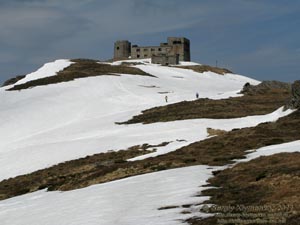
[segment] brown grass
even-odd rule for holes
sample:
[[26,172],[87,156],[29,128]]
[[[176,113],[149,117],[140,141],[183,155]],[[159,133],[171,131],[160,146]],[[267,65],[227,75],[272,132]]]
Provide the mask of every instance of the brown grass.
[[[245,163],[238,164],[232,168],[227,169],[218,173],[214,177],[209,180],[210,184],[218,188],[209,189],[202,192],[202,194],[212,196],[210,200],[206,202],[223,206],[231,205],[232,206],[241,205],[258,206],[270,204],[276,205],[283,204],[289,205],[292,209],[293,213],[288,219],[286,224],[293,225],[298,224],[300,217],[300,197],[299,193],[300,181],[300,153],[281,153],[270,156],[258,158]],[[209,219],[198,220],[194,219],[189,220],[190,224],[195,225],[216,225],[216,218],[211,218]]]
[[43,78],[27,82],[23,84],[16,85],[9,89],[9,91],[16,90],[20,90],[34,87],[41,86],[58,83],[71,81],[75,79],[87,77],[99,76],[104,75],[129,74],[134,75],[153,76],[137,68],[126,66],[121,65],[115,66],[108,64],[101,64],[94,60],[80,59],[76,59],[72,62],[77,62],[57,73],[57,75]]
[[[149,149],[149,145],[140,146],[136,146],[127,151],[111,152],[98,154],[84,158],[67,162],[42,170],[26,175],[13,178],[0,182],[0,195],[2,199],[46,188],[50,190],[70,190],[85,187],[91,185],[114,180],[135,175],[158,171],[173,168],[195,165],[203,165],[220,166],[232,163],[234,159],[239,159],[244,158],[246,150],[259,148],[265,146],[293,141],[300,139],[300,126],[296,125],[300,123],[300,111],[296,111],[290,115],[280,119],[276,122],[265,123],[261,124],[256,127],[233,130],[205,140],[194,143],[167,154],[138,161],[130,162],[124,161],[137,155],[148,153],[145,151],[140,151],[140,149]],[[168,143],[162,143],[163,146]]]
[[252,95],[245,95],[241,97],[236,97],[222,100],[200,99],[193,101],[185,101],[173,104],[153,108],[142,111],[142,114],[134,116],[133,118],[125,122],[121,122],[121,124],[146,123],[144,124],[159,122],[163,122],[179,120],[202,118],[223,119],[243,117],[253,115],[262,115],[270,113],[282,106],[285,105],[290,96],[290,91],[285,89],[272,89],[260,94]]
[[[216,136],[206,140],[194,143],[167,154],[156,157],[134,162],[126,162],[127,159],[140,155],[149,153],[149,148],[167,145],[167,142],[157,146],[144,145],[140,146],[134,146],[126,150],[103,153],[59,164],[52,167],[6,180],[0,182],[0,200],[46,188],[50,190],[61,190],[65,191],[145,173],[179,167],[202,164],[209,165],[225,165],[234,161],[232,160],[244,158],[246,150],[259,148],[265,146],[299,140],[300,136],[300,112],[299,110],[290,115],[271,123],[264,123],[252,128],[237,129],[229,132],[208,128],[208,134]],[[209,180],[210,184],[220,188],[207,190],[202,193],[213,197],[206,203],[222,205],[235,205],[240,204],[249,205],[285,203],[292,204],[298,207],[295,214],[289,218],[286,224],[297,225],[300,219],[299,212],[300,199],[299,195],[300,177],[300,153],[282,153],[275,155],[256,159],[246,163],[238,164],[232,168],[214,173],[215,177]],[[147,110],[141,115],[135,117],[126,123],[168,121],[193,118],[232,118],[250,115],[265,114],[273,111],[284,104],[290,94],[288,90],[278,89],[273,89],[268,91],[225,100],[214,100],[202,99],[192,102],[185,102]],[[76,68],[61,72],[61,76],[77,78],[74,74],[79,70],[83,73],[82,77],[97,73],[104,68],[93,68],[95,61],[79,60],[77,64],[82,69]],[[213,225],[217,224],[216,216],[205,219],[193,218],[187,221],[194,225]],[[179,206],[164,206],[160,210],[178,207]]]
[[58,164],[49,168],[37,171],[27,175],[22,175],[15,178],[11,178],[0,182],[0,200],[46,188],[50,190],[69,190],[88,186],[92,184],[105,182],[126,177],[130,175],[134,174],[134,170],[127,167],[127,159],[152,152],[148,149],[168,145],[168,141],[157,145],[150,145],[146,144],[139,146],[134,146],[126,150],[114,151],[110,151],[106,153],[102,153],[91,156]]
[[226,131],[224,130],[219,129],[207,128],[207,134],[208,132],[209,136],[222,135],[226,133]]
[[196,72],[202,73],[205,72],[213,72],[218,74],[223,75],[227,73],[233,73],[233,72],[229,70],[224,68],[214,67],[207,65],[195,65],[193,66],[176,66],[176,68],[190,69]]
[[14,84],[25,77],[25,75],[20,75],[18,76],[17,76],[13,78],[7,80],[3,83],[2,87]]

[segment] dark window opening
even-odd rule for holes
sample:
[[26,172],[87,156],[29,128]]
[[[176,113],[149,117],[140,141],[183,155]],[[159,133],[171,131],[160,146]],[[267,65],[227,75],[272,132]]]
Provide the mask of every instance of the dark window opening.
[[119,50],[119,46],[115,49]]
[[140,51],[139,47],[138,49],[136,49],[137,52],[141,52]]
[[147,53],[145,56],[144,54],[144,57],[148,57]]
[[144,51],[148,51],[148,49],[144,49]]
[[138,53],[137,58],[140,58],[140,55]]
[[161,51],[161,48],[158,48],[158,51]]
[[151,48],[151,51],[155,51],[155,49]]
[[180,41],[173,41],[173,44],[182,44],[182,42]]

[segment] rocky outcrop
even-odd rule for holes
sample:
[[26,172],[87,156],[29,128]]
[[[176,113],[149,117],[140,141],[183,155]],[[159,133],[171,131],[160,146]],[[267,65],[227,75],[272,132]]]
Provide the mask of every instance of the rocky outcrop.
[[264,81],[257,85],[252,85],[249,83],[247,83],[245,84],[241,93],[251,95],[263,94],[267,92],[278,90],[278,89],[283,90],[290,92],[291,88],[291,84],[283,82],[277,81]]
[[292,94],[292,98],[291,99],[287,105],[286,108],[295,109],[299,109],[300,107],[300,80],[295,81],[292,85],[291,90]]

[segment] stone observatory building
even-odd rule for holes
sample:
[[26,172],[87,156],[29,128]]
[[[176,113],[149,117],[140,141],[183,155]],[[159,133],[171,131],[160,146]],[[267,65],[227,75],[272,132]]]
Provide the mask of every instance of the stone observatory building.
[[144,46],[132,45],[128,40],[116,41],[114,45],[114,60],[122,60],[130,58],[133,59],[139,59],[152,58],[152,63],[163,64],[161,65],[179,64],[179,61],[190,61],[190,42],[187,38],[181,37],[168,37],[166,44],[161,42],[159,46]]

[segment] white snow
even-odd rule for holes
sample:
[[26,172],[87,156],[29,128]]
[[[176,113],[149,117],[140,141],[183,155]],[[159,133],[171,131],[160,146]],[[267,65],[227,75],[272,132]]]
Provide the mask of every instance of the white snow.
[[[287,115],[290,111],[284,112],[280,109],[272,114],[264,116],[257,116],[228,120],[215,120],[205,119],[178,121],[165,123],[124,125],[116,125],[115,122],[125,121],[137,114],[142,110],[161,105],[165,105],[164,99],[165,95],[158,92],[168,92],[169,100],[168,104],[185,100],[194,100],[196,91],[202,97],[217,99],[238,96],[237,92],[242,88],[246,81],[256,85],[260,82],[242,76],[230,74],[222,75],[211,73],[197,73],[193,71],[150,64],[136,66],[156,76],[154,77],[129,75],[93,77],[19,91],[7,92],[4,88],[0,88],[0,163],[1,167],[0,174],[0,180],[28,173],[54,165],[58,163],[110,150],[116,150],[125,149],[136,144],[159,144],[165,141],[172,141],[167,147],[158,148],[157,152],[147,156],[162,154],[197,141],[207,138],[206,127],[228,130],[257,125],[258,123],[275,120],[282,116]],[[187,141],[178,143],[177,139]]]
[[264,147],[258,149],[246,155],[246,158],[244,159],[237,160],[237,163],[243,162],[247,162],[253,159],[257,158],[261,156],[268,156],[284,152],[289,153],[296,152],[300,152],[300,141],[295,141],[287,143],[286,143]]
[[[150,124],[116,125],[115,122],[125,121],[145,109],[186,100],[194,100],[196,91],[203,98],[219,99],[236,96],[245,83],[258,84],[259,82],[243,76],[231,74],[219,75],[211,72],[199,73],[189,70],[159,66],[148,63],[137,67],[156,76],[156,77],[126,75],[93,77],[19,91],[7,92],[4,88],[0,88],[0,180],[48,167],[61,162],[97,153],[122,149],[139,144],[159,144],[165,141],[172,141],[168,146],[158,148],[157,152],[132,159],[136,160],[169,152],[196,141],[208,138],[206,131],[207,127],[226,130],[254,126],[262,122],[273,121],[292,112],[291,110],[285,111],[281,108],[267,115],[230,119],[198,119]],[[137,176],[68,192],[46,192],[45,190],[5,200],[0,202],[0,217],[1,225],[50,225],[54,224],[65,225],[92,225],[96,224],[107,225],[119,224],[126,225],[140,224],[151,225],[171,225],[182,224],[181,220],[200,214],[196,212],[200,206],[194,206],[188,209],[178,208],[163,210],[157,210],[161,207],[200,203],[208,197],[195,197],[201,190],[214,169],[206,166],[194,166]],[[21,82],[53,75],[68,66],[69,61],[59,60],[46,65],[36,72],[28,75]],[[283,145],[266,147],[249,154],[249,158],[280,151],[299,150],[300,142],[294,142]],[[170,102],[164,103],[164,97],[167,93]],[[192,214],[181,214],[185,210]]]
[[[191,209],[178,208],[163,210],[157,210],[161,207],[172,206],[181,206],[185,204],[193,204],[201,202],[208,199],[207,197],[196,197],[195,195],[205,188],[199,186],[206,184],[206,181],[211,175],[212,170],[205,166],[194,166],[183,168],[170,170],[137,176],[103,184],[95,185],[85,188],[77,190],[65,192],[51,192],[41,191],[32,193],[2,201],[0,201],[0,217],[1,225],[51,225],[55,224],[64,225],[113,225],[117,224],[128,225],[136,225],[140,224],[149,225],[176,225],[182,224],[181,220],[200,214],[192,211],[198,209],[196,206]],[[181,211],[191,211],[191,214],[182,214]]]
[[[44,190],[5,200],[0,202],[0,217],[1,225],[41,225],[51,225],[55,224],[66,225],[79,225],[83,224],[88,225],[112,225],[116,224],[129,225],[137,224],[154,225],[176,225],[182,224],[182,220],[195,216],[207,216],[207,214],[199,213],[200,203],[209,198],[204,196],[196,197],[196,195],[206,188],[202,187],[212,175],[212,171],[216,170],[220,170],[220,167],[194,166],[169,170],[132,177],[120,180],[92,186],[86,188],[65,192],[47,192]],[[300,152],[300,141],[293,142],[260,148],[255,152],[248,154],[247,158],[239,161],[248,161],[263,155],[270,155],[282,152]],[[179,208],[160,210],[157,209],[168,206],[180,206]],[[186,204],[197,204],[189,208],[182,208],[181,206]],[[183,211],[191,212],[188,214],[182,214]]]
[[15,83],[16,85],[26,83],[26,82],[38,79],[56,75],[57,73],[58,72],[69,66],[74,63],[69,60],[65,59],[61,59],[53,62],[47,63],[39,69],[36,71],[32,73],[26,75],[26,77],[22,79]]
[[147,64],[151,64],[152,60],[151,62],[151,58],[148,58],[144,59],[131,59],[125,60],[115,61],[111,63],[108,64],[115,65],[121,65],[123,62],[128,63],[140,63]]
[[[176,134],[180,134],[181,139],[186,140],[186,142],[181,142],[175,141],[164,147],[161,147],[155,152],[130,159],[130,161],[143,159],[167,153],[194,142],[207,138],[206,128],[221,129],[227,131],[229,131],[235,128],[253,127],[263,122],[270,121],[275,121],[279,118],[286,115],[291,114],[292,110],[283,111],[283,107],[274,112],[266,115],[258,116],[250,116],[241,118],[231,119],[197,119],[171,122],[163,123],[148,125],[144,125],[143,129],[144,128],[152,126],[155,128],[155,126],[159,126],[159,129],[165,130],[162,126],[168,127],[169,129],[173,126],[178,127],[177,129],[172,129],[172,132],[175,132],[174,136],[170,136],[170,140],[175,140],[174,138]],[[179,127],[180,131],[177,130]],[[170,134],[168,132],[167,136]]]
[[190,66],[201,65],[201,64],[193,62],[184,61],[180,61],[179,64],[179,66]]

